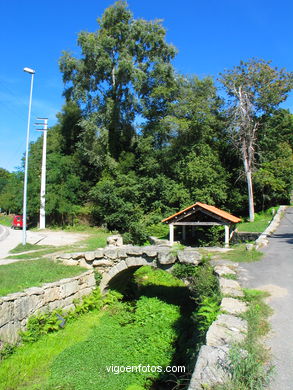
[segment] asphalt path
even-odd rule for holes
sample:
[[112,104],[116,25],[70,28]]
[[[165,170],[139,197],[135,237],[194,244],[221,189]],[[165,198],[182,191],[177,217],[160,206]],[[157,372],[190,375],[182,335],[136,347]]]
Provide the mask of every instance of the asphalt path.
[[293,207],[287,208],[279,226],[269,239],[269,245],[262,250],[264,255],[261,261],[252,263],[241,263],[243,271],[241,278],[242,286],[252,288],[268,291],[271,295],[268,301],[274,312],[270,319],[271,325],[271,331],[267,343],[271,349],[275,370],[270,388],[272,390],[293,390]]

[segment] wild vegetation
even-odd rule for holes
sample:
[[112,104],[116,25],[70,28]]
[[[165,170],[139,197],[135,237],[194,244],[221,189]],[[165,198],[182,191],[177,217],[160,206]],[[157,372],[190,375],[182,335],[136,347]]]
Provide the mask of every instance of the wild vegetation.
[[[27,330],[22,333],[23,344],[15,349],[4,349],[0,366],[0,390],[17,389],[92,389],[111,390],[115,388],[124,390],[161,389],[183,389],[187,386],[197,353],[204,338],[204,334],[211,321],[211,312],[215,318],[219,307],[212,307],[206,300],[211,297],[215,299],[217,292],[217,283],[206,262],[196,273],[190,269],[177,269],[176,273],[189,278],[190,283],[197,282],[201,289],[195,294],[191,294],[182,280],[162,270],[155,270],[148,267],[142,267],[136,271],[130,285],[125,289],[124,294],[114,291],[103,297],[96,291],[79,303],[74,311],[66,314],[60,311],[34,316],[29,319]],[[161,371],[112,373],[111,366],[162,366],[162,370],[167,366],[184,366],[186,370],[183,374],[168,374]],[[64,320],[61,328],[60,316]]]
[[[229,70],[225,70],[218,80],[208,77],[200,79],[195,75],[179,75],[171,64],[176,55],[176,49],[166,41],[166,32],[161,22],[135,19],[125,2],[119,1],[107,9],[98,21],[98,29],[94,32],[83,31],[77,36],[81,54],[76,58],[65,51],[60,60],[60,68],[65,85],[65,103],[58,115],[58,122],[48,132],[46,211],[48,223],[52,225],[66,225],[84,222],[124,233],[127,240],[142,243],[162,218],[198,201],[215,205],[240,216],[252,218],[252,205],[259,211],[274,205],[289,202],[292,185],[293,160],[292,155],[293,115],[287,110],[280,108],[280,102],[284,101],[292,87],[292,73],[273,67],[269,60],[250,59]],[[22,198],[23,166],[15,173],[0,169],[0,206],[2,211],[22,213]],[[32,222],[38,222],[42,137],[31,144],[29,156],[28,213]],[[220,90],[226,88],[226,95]]]

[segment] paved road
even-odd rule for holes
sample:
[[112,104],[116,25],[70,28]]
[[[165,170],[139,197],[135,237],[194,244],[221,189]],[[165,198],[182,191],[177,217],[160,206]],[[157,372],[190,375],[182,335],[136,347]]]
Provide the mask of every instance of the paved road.
[[279,226],[269,240],[269,245],[263,249],[264,257],[260,262],[241,264],[244,271],[242,278],[242,285],[251,288],[257,288],[269,291],[271,295],[268,301],[274,312],[271,318],[271,323],[272,331],[268,343],[271,348],[273,358],[273,362],[276,368],[276,372],[270,390],[293,390],[293,207],[289,207],[286,211]]

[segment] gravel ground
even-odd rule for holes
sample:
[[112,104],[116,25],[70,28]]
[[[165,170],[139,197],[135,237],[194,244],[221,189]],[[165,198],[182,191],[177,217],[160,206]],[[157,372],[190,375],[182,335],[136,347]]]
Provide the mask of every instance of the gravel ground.
[[[45,230],[41,232],[37,232],[27,231],[27,242],[31,244],[48,245],[58,246],[69,245],[82,240],[86,239],[89,235],[82,233],[75,233],[59,231],[51,231]],[[1,230],[3,233],[3,228],[8,230],[8,235],[1,240],[0,241],[0,260],[7,258],[10,254],[8,252],[22,242],[22,230],[14,230],[10,228],[5,228],[1,225]]]

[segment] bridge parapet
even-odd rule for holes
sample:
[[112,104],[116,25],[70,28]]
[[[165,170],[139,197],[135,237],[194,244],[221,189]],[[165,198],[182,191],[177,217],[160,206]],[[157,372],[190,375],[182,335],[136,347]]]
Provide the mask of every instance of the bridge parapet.
[[66,265],[79,265],[89,269],[94,269],[102,275],[102,279],[100,284],[100,288],[102,292],[107,289],[108,284],[118,274],[130,268],[148,265],[166,270],[170,269],[175,263],[198,265],[202,260],[202,256],[196,249],[187,247],[182,250],[174,250],[171,246],[165,245],[153,246],[155,245],[141,247],[129,245],[123,245],[118,247],[114,245],[110,245],[104,248],[100,248],[95,251],[89,252],[81,252],[58,255],[56,259],[61,261]]

